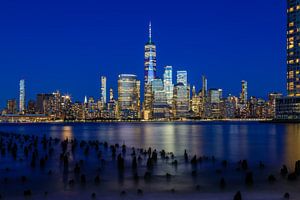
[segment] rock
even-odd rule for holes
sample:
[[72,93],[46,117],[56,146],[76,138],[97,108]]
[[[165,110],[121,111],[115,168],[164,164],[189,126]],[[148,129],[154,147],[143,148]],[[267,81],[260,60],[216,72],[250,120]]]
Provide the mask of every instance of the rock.
[[171,174],[167,173],[166,174],[166,178],[169,179],[171,178]]
[[248,169],[248,165],[247,160],[243,160],[241,166],[242,164],[242,168],[243,170],[247,170]]
[[84,184],[86,183],[86,176],[83,174],[82,173],[80,180],[81,183]]
[[145,172],[144,177],[145,180],[150,180],[152,175],[151,176],[151,172]]
[[295,181],[297,178],[297,176],[295,172],[291,173],[288,175],[288,180],[293,181]]
[[296,160],[295,167],[295,173],[297,176],[300,175],[300,160],[298,160],[297,162]]
[[97,175],[94,180],[95,184],[99,184],[100,182],[100,177],[101,176]]
[[223,160],[222,162],[222,166],[226,168],[227,166],[227,160]]
[[27,189],[29,190],[24,190],[24,196],[31,196],[32,194],[31,190]]
[[283,197],[285,198],[283,199],[289,199],[290,198],[290,194],[287,192],[286,192]]
[[70,179],[68,183],[71,187],[72,186],[76,183],[75,182],[72,178],[71,181]]
[[195,177],[197,176],[197,171],[195,170],[192,171],[192,176]]
[[270,176],[269,174],[268,180],[271,184],[272,183],[276,181],[276,180],[275,176],[271,174]]
[[245,182],[247,185],[252,185],[253,183],[253,177],[252,172],[248,172],[246,175]]
[[138,195],[142,195],[143,194],[143,190],[141,189],[137,189],[137,193]]
[[238,191],[235,195],[233,199],[234,200],[242,200],[242,196],[240,191]]
[[220,188],[222,188],[222,189],[226,187],[226,183],[224,178],[221,178],[220,183]]
[[288,174],[288,170],[286,166],[287,165],[283,165],[280,171],[281,175],[286,176]]

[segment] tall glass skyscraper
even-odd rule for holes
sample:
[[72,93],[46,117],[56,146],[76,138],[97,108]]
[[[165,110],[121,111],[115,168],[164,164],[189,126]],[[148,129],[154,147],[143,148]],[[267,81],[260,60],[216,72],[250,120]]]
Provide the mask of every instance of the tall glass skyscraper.
[[172,66],[165,66],[165,69],[163,77],[164,78],[163,82],[164,86],[164,90],[166,94],[166,97],[168,105],[172,105],[173,101],[173,88],[174,86],[172,80]]
[[106,88],[106,80],[107,80],[105,76],[101,76],[101,101],[104,105],[107,101],[106,94],[107,93]]
[[241,82],[242,86],[242,90],[240,95],[240,99],[242,104],[246,104],[247,102],[248,97],[247,86],[247,81],[243,80]]
[[21,81],[20,79],[19,88],[20,86],[19,91],[19,111],[20,113],[24,113],[25,111],[25,81],[23,78]]
[[152,38],[152,34],[151,21],[149,24],[149,39],[147,43],[145,44],[144,53],[144,77],[145,85],[147,84],[151,84],[151,81],[156,78],[156,45],[153,43]]
[[152,112],[152,101],[153,97],[151,83],[152,85],[152,81],[156,78],[156,47],[152,40],[152,36],[151,21],[149,24],[149,39],[147,43],[145,44],[144,53],[144,93],[143,114],[143,118],[146,119],[151,119],[152,117],[151,110]]
[[177,84],[180,83],[181,83],[185,86],[187,86],[187,71],[177,71]]
[[300,0],[288,0],[287,3],[287,92],[288,96],[300,96],[300,24],[298,23],[300,18]]
[[120,117],[122,119],[136,119],[140,117],[140,113],[139,115],[140,109],[140,81],[138,81],[136,75],[130,74],[121,74],[120,76],[119,74],[118,85],[118,105]]

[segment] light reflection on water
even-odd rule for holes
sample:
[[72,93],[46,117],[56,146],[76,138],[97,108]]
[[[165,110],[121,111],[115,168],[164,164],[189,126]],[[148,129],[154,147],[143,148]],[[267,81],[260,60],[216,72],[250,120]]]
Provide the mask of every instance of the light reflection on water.
[[171,122],[169,123],[99,123],[77,124],[0,124],[0,131],[4,131],[38,135],[47,134],[48,136],[57,137],[61,139],[76,137],[78,139],[107,141],[110,143],[124,143],[128,146],[142,147],[145,148],[151,147],[159,150],[164,149],[167,151],[171,151],[178,155],[183,155],[184,149],[187,149],[189,153],[193,154],[214,156],[221,159],[228,159],[235,162],[241,159],[251,159],[255,161],[263,161],[272,164],[280,165],[285,163],[292,167],[295,161],[300,159],[300,124],[272,124],[252,122],[181,122],[179,123]]

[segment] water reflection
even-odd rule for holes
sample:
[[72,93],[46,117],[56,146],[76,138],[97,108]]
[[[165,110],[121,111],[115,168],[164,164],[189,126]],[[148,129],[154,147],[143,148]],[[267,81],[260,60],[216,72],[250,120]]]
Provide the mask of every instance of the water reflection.
[[286,129],[285,134],[284,143],[285,153],[284,151],[285,157],[285,163],[287,163],[290,167],[294,166],[294,162],[297,160],[300,160],[300,124],[290,124],[285,126]]
[[106,141],[111,144],[118,143],[122,144],[123,142],[130,147],[132,146],[146,148],[151,147],[159,150],[163,149],[174,152],[177,155],[183,155],[184,149],[187,149],[190,154],[214,156],[221,159],[228,159],[235,162],[241,159],[248,159],[257,162],[261,160],[276,165],[286,164],[292,168],[295,161],[300,159],[300,124],[268,124],[245,122],[240,123],[228,122],[214,122],[210,123],[196,122],[184,122],[176,123],[171,122],[169,123],[111,123],[69,124],[0,124],[0,131],[13,132],[24,134],[29,134],[42,135],[44,134],[62,139],[76,137],[77,139]]
[[64,126],[62,129],[62,135],[61,139],[67,139],[65,138],[72,139],[74,137],[73,134],[73,127],[71,126]]

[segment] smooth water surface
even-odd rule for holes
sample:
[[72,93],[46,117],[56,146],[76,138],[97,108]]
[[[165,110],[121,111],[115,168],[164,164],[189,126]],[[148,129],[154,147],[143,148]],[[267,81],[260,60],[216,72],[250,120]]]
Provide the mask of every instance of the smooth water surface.
[[114,122],[112,123],[82,123],[54,124],[50,123],[46,124],[0,124],[0,131],[9,132],[13,132],[23,134],[46,135],[62,139],[75,137],[80,140],[98,140],[113,143],[125,144],[131,146],[145,148],[151,147],[159,150],[164,149],[167,151],[173,152],[177,155],[182,155],[185,148],[191,154],[214,156],[220,159],[227,159],[233,162],[243,159],[248,159],[254,162],[262,161],[271,165],[281,166],[283,164],[293,167],[295,161],[300,159],[300,124],[279,124],[252,122],[153,122],[149,123],[145,122],[137,123]]

